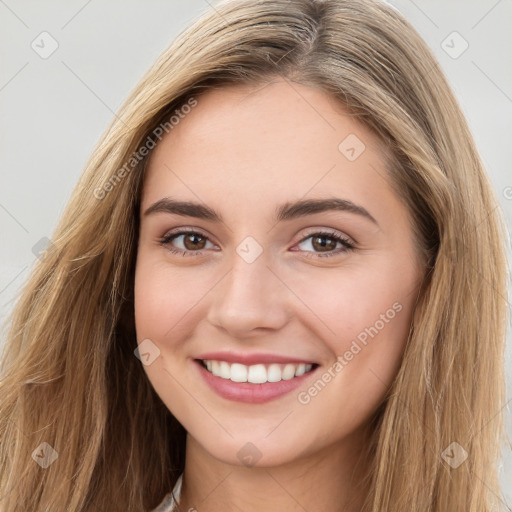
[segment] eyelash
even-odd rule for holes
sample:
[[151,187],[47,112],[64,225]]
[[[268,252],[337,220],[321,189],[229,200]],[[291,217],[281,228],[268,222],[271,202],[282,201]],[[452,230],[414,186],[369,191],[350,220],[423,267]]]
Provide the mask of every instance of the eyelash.
[[[331,231],[314,231],[303,238],[296,244],[300,244],[308,239],[314,237],[322,237],[322,236],[330,238],[338,243],[341,242],[344,247],[344,249],[323,254],[312,251],[305,251],[307,257],[318,258],[330,257],[348,252],[354,250],[355,246],[346,238],[339,235]],[[163,237],[160,242],[160,245],[167,246],[173,239],[183,235],[198,235],[208,241],[210,241],[207,236],[198,231],[192,230],[182,230],[170,234]],[[193,251],[173,248],[172,246],[166,247],[170,252],[184,256],[201,256],[204,251]]]

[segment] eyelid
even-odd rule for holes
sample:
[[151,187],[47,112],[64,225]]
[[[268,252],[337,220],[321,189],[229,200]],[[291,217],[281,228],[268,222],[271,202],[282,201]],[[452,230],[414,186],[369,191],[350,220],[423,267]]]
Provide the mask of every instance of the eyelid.
[[331,236],[338,237],[344,239],[352,245],[357,245],[357,241],[353,238],[343,232],[337,230],[333,228],[317,227],[307,228],[306,234],[302,236],[302,238],[297,241],[296,244],[301,242],[315,234],[322,233],[328,234]]
[[[309,227],[303,236],[291,246],[293,247],[302,243],[314,235],[331,237],[344,246],[342,250],[329,251],[325,253],[313,251],[307,251],[293,250],[293,252],[304,252],[307,257],[316,257],[320,258],[325,257],[334,256],[345,253],[356,248],[357,242],[349,236],[332,228]],[[177,238],[191,234],[196,234],[202,236],[208,242],[214,245],[219,245],[212,241],[210,235],[206,233],[200,228],[189,226],[182,226],[167,232],[160,240],[160,245],[164,246],[170,243],[173,238]],[[184,256],[189,255],[201,256],[206,249],[201,249],[196,251],[176,248],[170,249],[170,251],[177,254],[180,253]]]
[[217,245],[219,245],[212,241],[212,236],[200,228],[192,226],[180,226],[180,227],[168,231],[160,238],[163,240],[170,238],[174,235],[184,235],[188,234],[193,233],[199,234],[206,238],[211,242]]
[[[337,236],[345,239],[354,245],[357,245],[357,241],[352,237],[333,228],[317,227],[313,227],[309,228],[306,228],[306,233],[293,244],[300,243],[312,235],[321,232],[328,233],[333,236]],[[212,240],[212,236],[200,228],[192,226],[181,226],[165,233],[161,238],[162,239],[170,238],[173,234],[186,234],[191,232],[200,234],[213,243],[217,244]]]

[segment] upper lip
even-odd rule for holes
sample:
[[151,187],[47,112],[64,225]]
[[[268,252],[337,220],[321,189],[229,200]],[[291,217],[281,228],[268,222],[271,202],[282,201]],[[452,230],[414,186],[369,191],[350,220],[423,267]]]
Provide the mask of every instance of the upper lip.
[[297,364],[317,364],[311,360],[294,357],[275,354],[263,353],[245,353],[223,352],[208,352],[197,356],[196,359],[205,360],[210,360],[225,361],[229,363],[239,363],[248,366],[258,364],[266,364],[279,363],[284,364],[288,363]]

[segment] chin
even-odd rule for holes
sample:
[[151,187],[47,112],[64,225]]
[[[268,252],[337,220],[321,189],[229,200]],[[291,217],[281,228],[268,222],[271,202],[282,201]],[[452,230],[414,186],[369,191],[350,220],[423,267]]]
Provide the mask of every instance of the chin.
[[290,463],[305,455],[304,433],[297,433],[291,436],[289,431],[284,431],[279,435],[268,434],[273,430],[268,428],[249,431],[238,434],[231,432],[234,437],[230,437],[226,433],[220,438],[210,432],[198,437],[194,437],[194,441],[199,444],[204,451],[213,458],[225,464],[250,468],[276,467]]

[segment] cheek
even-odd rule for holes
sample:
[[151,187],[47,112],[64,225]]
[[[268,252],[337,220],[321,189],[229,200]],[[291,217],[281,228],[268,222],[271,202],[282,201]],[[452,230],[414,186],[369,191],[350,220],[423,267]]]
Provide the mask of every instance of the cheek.
[[160,343],[173,339],[180,339],[194,319],[198,304],[215,282],[205,274],[204,279],[196,273],[179,271],[161,261],[153,261],[142,254],[137,263],[135,278],[135,317],[137,336],[139,340],[149,337],[153,337]]
[[353,422],[353,427],[374,411],[398,372],[410,328],[415,298],[415,271],[412,265],[393,266],[385,260],[379,264],[355,266],[318,274],[314,280],[302,278],[295,289],[300,297],[307,297],[305,301],[315,316],[308,326],[328,346],[332,359],[320,376],[313,388],[303,389],[298,402],[307,405],[311,417],[322,413],[322,409],[333,403],[338,404],[337,412],[332,411],[331,416],[339,425]]
[[[309,305],[321,320],[315,320],[319,334],[332,353],[332,363],[322,370],[315,381],[299,391],[297,399],[302,408],[301,421],[304,429],[316,430],[318,434],[336,438],[345,435],[355,429],[371,416],[384,398],[399,369],[410,326],[415,297],[405,275],[403,281],[388,273],[357,272],[340,273],[337,280],[334,274],[328,279],[315,281],[315,291],[308,293]],[[315,418],[322,418],[321,426]],[[332,289],[332,294],[324,291]]]
[[[186,339],[190,324],[194,319],[194,307],[201,295],[201,290],[188,280],[184,279],[182,272],[178,273],[161,261],[140,250],[137,260],[134,288],[135,294],[135,321],[138,344],[148,339],[153,343],[149,345],[155,355],[150,363],[143,366],[151,385],[169,409],[181,419],[186,416],[186,412],[190,407],[190,396],[183,392],[184,374],[183,362],[175,357],[176,350],[180,350],[181,340]],[[190,382],[185,387],[191,388]]]
[[307,316],[312,319],[309,323],[309,327],[316,332],[317,336],[328,344],[333,354],[340,355],[350,349],[352,342],[357,339],[362,346],[371,339],[388,339],[388,349],[391,343],[402,345],[409,329],[411,313],[415,297],[414,290],[415,282],[413,269],[404,266],[400,269],[393,269],[385,260],[377,264],[355,265],[337,269],[330,269],[302,275],[292,280],[294,292],[307,306],[311,314],[303,316],[303,321]]

